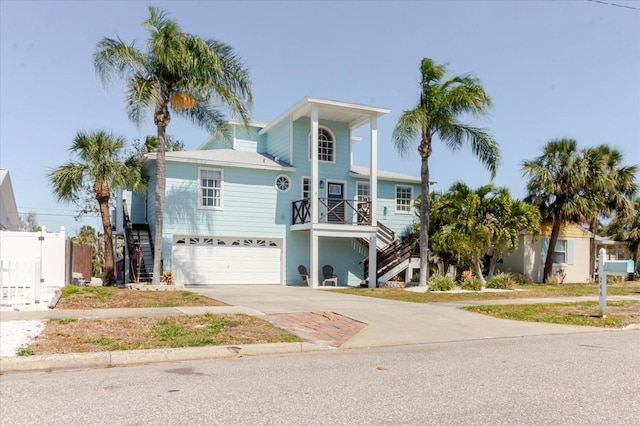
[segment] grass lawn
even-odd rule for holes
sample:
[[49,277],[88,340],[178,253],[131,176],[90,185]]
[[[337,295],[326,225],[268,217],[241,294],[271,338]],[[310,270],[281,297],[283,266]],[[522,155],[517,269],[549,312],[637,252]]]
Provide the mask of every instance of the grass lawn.
[[633,324],[640,324],[640,301],[607,301],[607,315],[603,318],[599,316],[599,302],[554,303],[548,304],[488,305],[464,307],[463,309],[504,319],[534,322],[542,322],[612,328],[621,328]]
[[[123,350],[248,344],[303,341],[299,337],[273,325],[266,320],[242,314],[207,314],[201,315],[188,315],[136,317],[72,319],[55,318],[48,320],[42,333],[18,351],[19,356]],[[151,291],[124,289],[113,287],[86,287],[66,286],[55,309],[82,310],[117,308],[179,307],[190,306],[224,306],[227,304],[187,291],[178,290],[162,291]]]
[[113,287],[80,287],[69,285],[62,288],[62,296],[55,309],[96,309],[129,308],[174,307],[189,306],[223,306],[227,304],[187,291],[178,290],[156,291],[135,290]]
[[[607,301],[607,318],[599,317],[599,302],[589,302],[533,304],[493,305],[474,306],[461,308],[467,310],[500,318],[525,321],[558,323],[613,328],[618,328],[640,323],[640,301]],[[399,288],[353,289],[340,290],[344,293],[418,303],[456,302],[534,298],[598,296],[598,288],[597,284],[587,285],[551,285],[531,284],[529,285],[518,285],[515,290],[494,292],[436,292],[416,293]],[[640,281],[612,283],[607,284],[607,294],[620,296],[629,295],[640,295]]]
[[[527,285],[518,285],[514,291],[484,292],[445,292],[431,291],[423,293],[412,292],[401,288],[358,288],[339,290],[345,293],[357,295],[382,298],[417,303],[429,303],[484,300],[493,300],[535,298],[598,296],[598,285],[594,284],[566,285],[555,285],[529,284]],[[607,295],[640,295],[640,281],[630,281],[632,282],[613,283],[607,284]]]

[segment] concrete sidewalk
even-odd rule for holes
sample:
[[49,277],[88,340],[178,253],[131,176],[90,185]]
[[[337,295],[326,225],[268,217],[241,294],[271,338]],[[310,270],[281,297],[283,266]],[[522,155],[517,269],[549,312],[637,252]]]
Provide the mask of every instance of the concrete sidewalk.
[[[503,320],[457,309],[462,306],[486,304],[539,303],[558,303],[593,300],[598,297],[501,300],[490,301],[435,303],[411,303],[345,294],[329,290],[315,290],[303,287],[260,285],[231,285],[227,286],[191,286],[187,290],[227,303],[232,306],[87,310],[11,311],[0,312],[0,321],[23,320],[43,320],[51,318],[104,318],[111,317],[173,315],[213,313],[239,313],[261,316],[303,337],[316,336],[311,343],[276,344],[170,349],[4,358],[0,359],[0,372],[100,367],[247,355],[289,353],[331,349],[332,345],[317,336],[331,336],[332,342],[338,342],[341,349],[435,343],[481,339],[506,338],[553,334],[584,333],[604,330],[600,328]],[[611,297],[607,300],[640,300],[640,296]],[[324,318],[326,321],[313,321],[313,326],[305,323],[310,318]]]

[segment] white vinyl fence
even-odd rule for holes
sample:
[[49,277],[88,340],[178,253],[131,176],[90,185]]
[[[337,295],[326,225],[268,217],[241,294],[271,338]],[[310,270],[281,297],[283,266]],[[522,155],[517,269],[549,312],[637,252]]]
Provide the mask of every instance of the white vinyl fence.
[[32,304],[38,302],[48,302],[52,299],[55,289],[65,286],[66,255],[65,234],[64,226],[59,233],[47,233],[44,226],[41,232],[26,232],[0,231],[0,304],[8,305]]

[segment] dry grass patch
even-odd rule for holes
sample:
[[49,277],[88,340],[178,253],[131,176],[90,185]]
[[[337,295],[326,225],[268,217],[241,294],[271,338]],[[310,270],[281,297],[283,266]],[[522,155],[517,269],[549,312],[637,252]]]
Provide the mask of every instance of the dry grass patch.
[[29,346],[35,355],[143,349],[188,347],[286,342],[298,342],[302,340],[296,336],[271,324],[264,320],[242,314],[230,314],[216,315],[208,313],[203,315],[185,316],[130,317],[95,319],[52,319],[48,321],[44,331],[31,342]]
[[226,306],[227,304],[185,290],[151,291],[127,289],[112,287],[80,287],[69,285],[62,289],[62,296],[56,307],[58,309],[84,310],[89,309],[134,308],[169,307],[196,306]]
[[640,301],[608,301],[607,306],[607,313],[606,318],[599,317],[599,302],[558,303],[546,304],[493,305],[489,305],[465,307],[463,309],[492,316],[497,318],[535,322],[542,322],[612,328],[620,328],[634,324],[640,324]]

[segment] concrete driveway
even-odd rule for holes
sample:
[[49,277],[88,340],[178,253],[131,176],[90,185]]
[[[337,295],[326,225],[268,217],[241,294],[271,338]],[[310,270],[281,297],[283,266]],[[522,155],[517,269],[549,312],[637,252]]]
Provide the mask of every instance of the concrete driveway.
[[351,295],[329,290],[316,290],[305,287],[265,285],[226,285],[222,286],[189,286],[188,290],[234,305],[253,309],[266,314],[301,312],[334,312],[365,323],[368,325],[341,345],[342,348],[353,348],[428,343],[554,334],[581,333],[603,330],[599,328],[541,323],[531,323],[498,319],[461,310],[452,304],[424,304],[404,302]]

